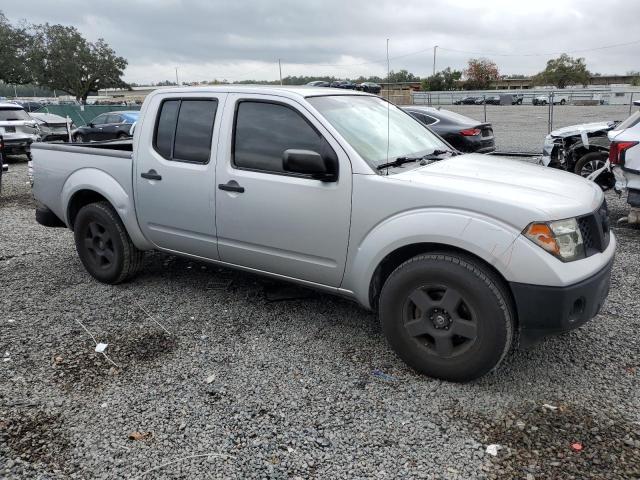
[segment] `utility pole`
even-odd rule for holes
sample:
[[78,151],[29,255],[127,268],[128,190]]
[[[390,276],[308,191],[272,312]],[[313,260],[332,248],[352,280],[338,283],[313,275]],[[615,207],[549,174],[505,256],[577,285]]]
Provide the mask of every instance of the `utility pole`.
[[433,59],[433,76],[435,76],[436,70],[436,51],[438,47],[438,45],[436,45],[434,46]]
[[178,71],[178,67],[175,67],[176,84],[178,86],[179,86]]
[[280,79],[280,83],[281,87],[283,85],[282,76],[281,59],[278,59],[279,73]]

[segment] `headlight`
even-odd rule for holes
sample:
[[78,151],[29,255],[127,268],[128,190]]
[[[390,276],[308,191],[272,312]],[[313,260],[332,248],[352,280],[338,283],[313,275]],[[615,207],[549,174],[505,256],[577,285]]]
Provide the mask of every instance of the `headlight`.
[[526,227],[522,233],[533,242],[558,258],[563,262],[567,262],[585,258],[585,249],[583,240],[577,220],[574,218],[550,222],[535,222]]

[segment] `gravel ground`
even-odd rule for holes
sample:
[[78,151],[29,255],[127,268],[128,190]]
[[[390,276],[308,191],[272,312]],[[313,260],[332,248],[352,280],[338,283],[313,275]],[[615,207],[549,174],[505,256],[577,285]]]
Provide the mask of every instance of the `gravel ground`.
[[[530,105],[516,106],[503,106],[487,105],[487,121],[492,123],[494,131],[497,149],[501,151],[516,152],[534,152],[541,153],[545,135],[548,133],[548,106],[534,106]],[[553,129],[577,124],[613,120],[623,120],[629,116],[629,105],[615,105],[591,106],[555,105]],[[454,111],[483,122],[484,116],[483,106],[467,105],[448,105],[441,108]]]
[[[467,385],[451,384],[416,375],[388,350],[375,317],[348,301],[300,289],[289,289],[290,301],[270,301],[283,287],[264,279],[161,254],[148,254],[142,275],[130,283],[116,287],[99,284],[85,273],[75,252],[71,231],[41,228],[35,222],[24,162],[11,164],[0,200],[0,419],[0,478],[404,478],[512,478],[615,479],[640,478],[640,425],[639,352],[640,301],[637,294],[640,253],[637,248],[640,229],[615,228],[619,243],[609,299],[596,319],[576,331],[547,340],[531,350],[515,352],[495,373]],[[627,209],[614,193],[607,194],[613,221]],[[95,344],[81,324],[100,342],[108,343],[109,359],[95,352]],[[489,444],[501,445],[495,458],[484,451]],[[577,442],[584,448],[578,452],[570,447]]]

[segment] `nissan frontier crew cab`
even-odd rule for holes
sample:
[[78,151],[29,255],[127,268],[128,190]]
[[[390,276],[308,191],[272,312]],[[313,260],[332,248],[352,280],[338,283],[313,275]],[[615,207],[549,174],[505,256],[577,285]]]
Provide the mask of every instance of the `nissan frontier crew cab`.
[[492,371],[515,344],[529,344],[545,335],[574,329],[596,315],[607,295],[616,241],[609,228],[606,204],[600,187],[578,176],[508,159],[459,153],[408,114],[377,96],[346,90],[306,87],[245,87],[231,85],[220,87],[162,89],[147,96],[131,142],[33,146],[36,219],[45,226],[65,226],[73,230],[78,254],[87,271],[99,281],[115,285],[132,277],[140,269],[143,252],[153,249],[287,280],[353,299],[378,313],[384,333],[393,350],[410,366],[427,375],[453,381],[468,381]]

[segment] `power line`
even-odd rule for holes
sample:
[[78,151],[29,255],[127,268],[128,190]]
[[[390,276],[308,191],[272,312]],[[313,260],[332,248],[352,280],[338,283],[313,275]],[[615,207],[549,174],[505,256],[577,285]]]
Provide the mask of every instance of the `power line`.
[[446,48],[447,47],[438,47],[441,49],[446,51],[460,53],[478,55],[492,56],[515,57],[553,56],[565,53],[569,54],[576,53],[581,53],[588,52],[633,45],[640,43],[640,39],[629,42],[608,45],[597,47],[552,52],[530,53],[509,53],[487,52],[470,51]]

